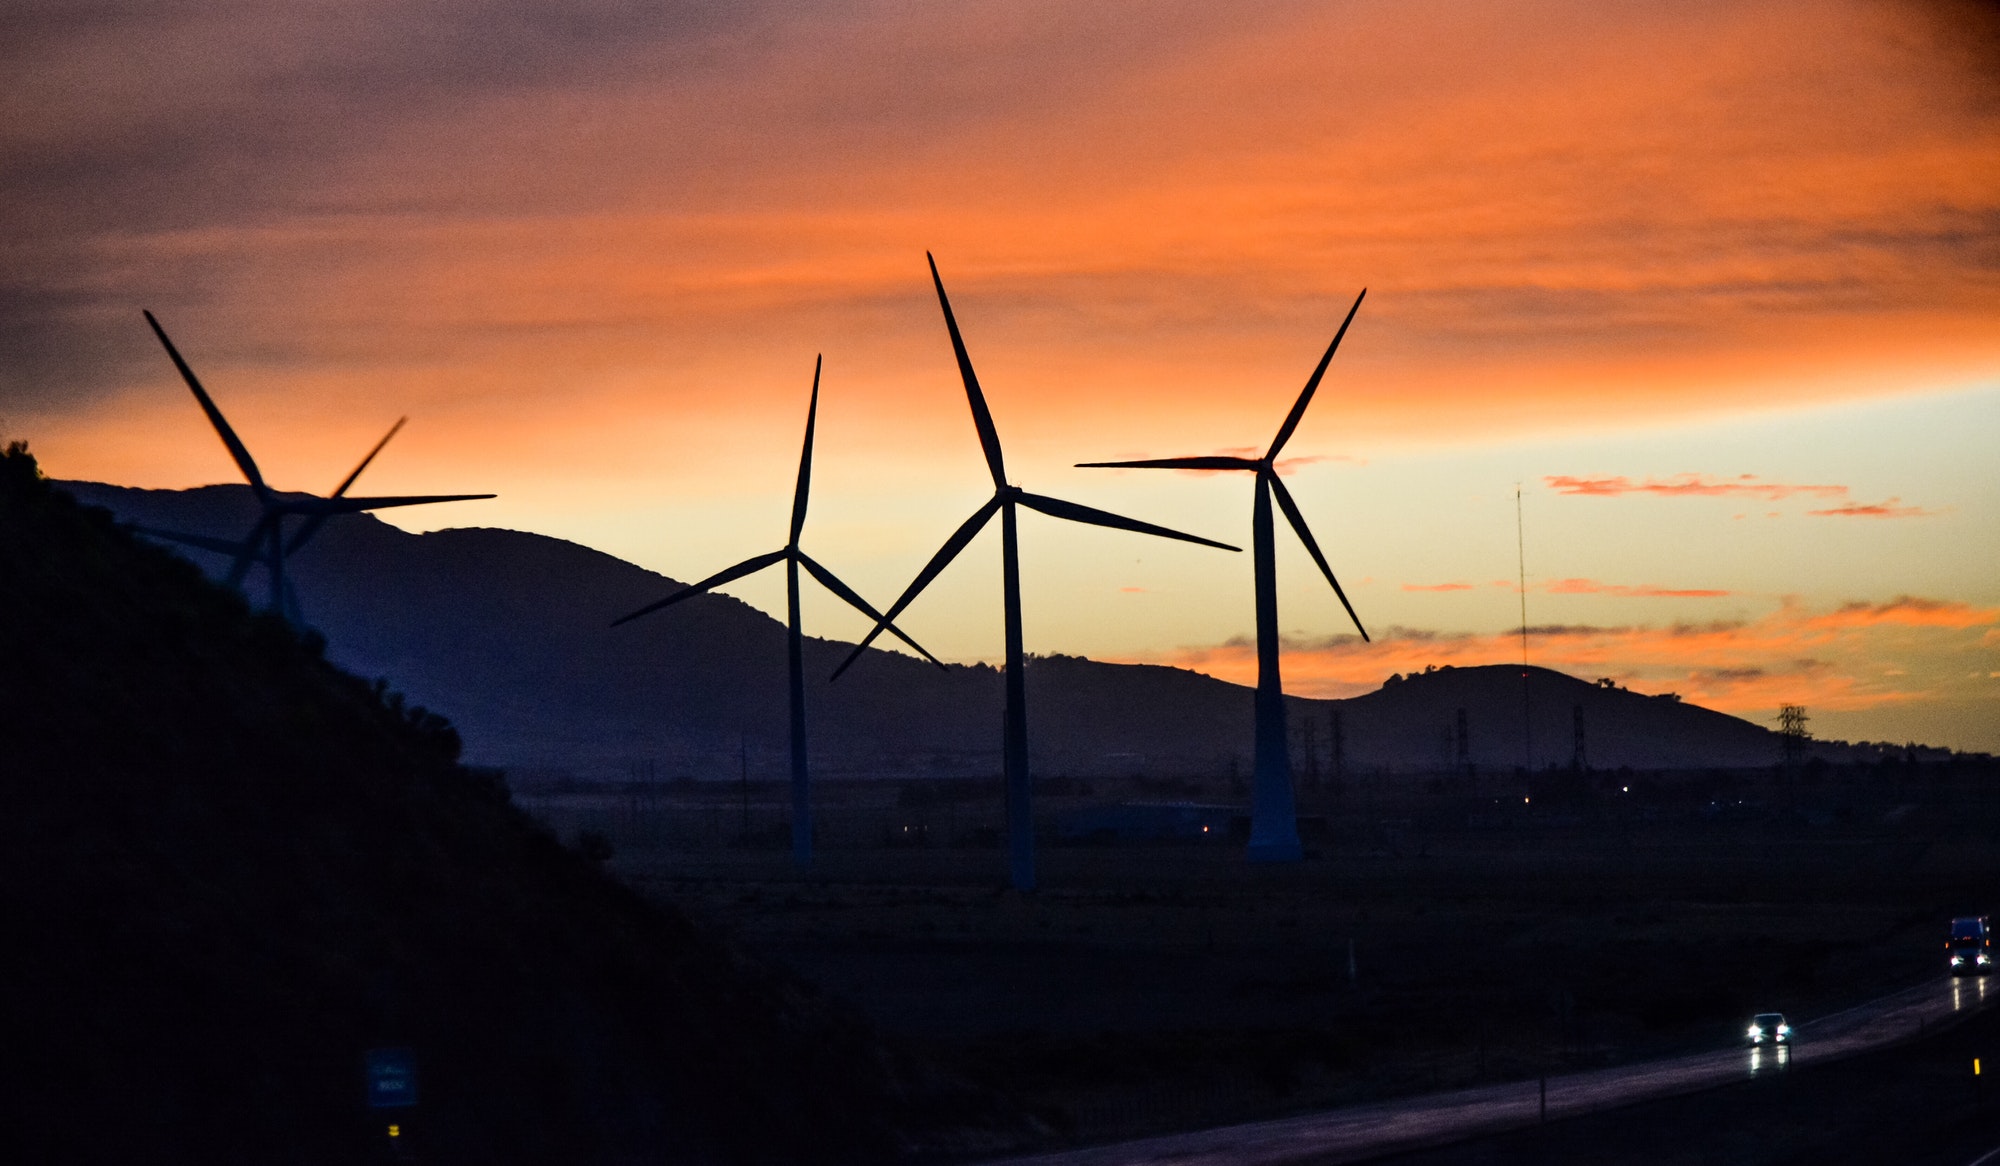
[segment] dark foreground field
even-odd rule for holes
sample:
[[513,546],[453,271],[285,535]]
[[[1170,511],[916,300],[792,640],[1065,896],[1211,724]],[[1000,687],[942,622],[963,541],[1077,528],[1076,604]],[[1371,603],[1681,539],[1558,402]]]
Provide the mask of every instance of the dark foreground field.
[[[684,791],[680,799],[571,796],[523,799],[564,833],[603,832],[617,851],[611,867],[642,890],[681,903],[966,1072],[1020,1098],[1077,1143],[1197,1127],[1732,1044],[1752,1011],[1819,1015],[1938,973],[1945,919],[2000,901],[2000,855],[1991,800],[1976,775],[1868,772],[1823,774],[1811,790],[1739,788],[1727,807],[1661,795],[1643,806],[1612,791],[1548,813],[1501,812],[1499,792],[1417,793],[1318,801],[1327,824],[1306,864],[1247,868],[1235,843],[1042,847],[1042,890],[1025,896],[1002,889],[1001,858],[979,826],[986,807],[883,786],[828,791],[816,869],[801,876],[766,838],[781,816],[772,791],[751,791],[751,845],[731,844],[746,816],[737,791]],[[962,845],[893,847],[909,824]],[[1088,798],[1044,798],[1050,816]]]

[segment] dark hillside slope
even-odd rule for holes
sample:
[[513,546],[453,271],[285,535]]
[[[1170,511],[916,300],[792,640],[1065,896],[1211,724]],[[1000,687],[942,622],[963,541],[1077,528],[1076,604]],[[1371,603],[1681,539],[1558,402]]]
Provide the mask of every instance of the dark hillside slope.
[[280,622],[252,615],[181,559],[133,540],[41,479],[22,448],[0,455],[0,956],[0,1040],[9,1062],[0,1149],[10,1161],[356,1162],[387,1148],[362,1103],[361,1054],[372,1046],[414,1048],[423,1105],[403,1120],[422,1162],[684,1162],[885,1160],[927,1150],[990,1151],[1018,1142],[1027,1125],[994,1100],[908,1057],[798,984],[753,964],[679,915],[642,903],[512,810],[497,783],[456,766],[457,737],[446,723],[330,666]]

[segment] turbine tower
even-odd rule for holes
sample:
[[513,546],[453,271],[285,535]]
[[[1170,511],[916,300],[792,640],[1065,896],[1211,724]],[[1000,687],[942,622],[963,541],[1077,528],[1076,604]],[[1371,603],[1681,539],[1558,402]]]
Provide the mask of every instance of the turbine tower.
[[1302,858],[1291,773],[1286,713],[1280,673],[1280,652],[1272,504],[1273,495],[1300,540],[1334,590],[1365,642],[1369,638],[1306,524],[1302,514],[1275,469],[1277,458],[1297,427],[1367,291],[1361,291],[1264,456],[1259,459],[1225,456],[1202,456],[1081,464],[1079,468],[1147,468],[1248,471],[1256,475],[1253,515],[1253,564],[1259,676],[1255,696],[1255,746],[1251,836],[1247,856],[1252,861],[1287,862]]
[[[296,625],[301,623],[295,596],[285,574],[285,559],[305,545],[332,515],[431,503],[494,498],[493,494],[422,496],[347,497],[346,491],[406,421],[400,418],[330,496],[280,496],[268,486],[247,449],[150,311],[142,312],[251,487],[260,506],[260,516],[247,535],[238,542],[137,526],[141,533],[231,556],[233,561],[227,580],[229,587],[239,587],[251,564],[261,558],[268,572],[270,589],[269,609]],[[284,519],[295,514],[306,519],[288,542],[284,537]]]
[[1185,541],[1232,551],[1240,548],[1061,500],[1027,492],[1006,481],[1000,441],[932,256],[927,259],[994,488],[994,495],[955,531],[834,675],[842,673],[861,653],[971,541],[997,512],[1002,518],[1003,599],[1006,655],[1003,757],[1010,878],[1013,888],[1025,891],[1035,888],[1031,791],[1025,701],[1025,680],[1016,511],[1023,506],[1055,518]]
[[829,570],[804,553],[799,545],[807,510],[821,361],[817,359],[792,512],[789,541],[782,549],[750,558],[612,622],[614,627],[747,576],[783,560],[787,569],[791,792],[793,804],[792,835],[794,861],[802,868],[810,866],[812,854],[812,828],[809,785],[799,571],[802,566],[829,591],[886,628],[942,670],[945,665],[892,624]]

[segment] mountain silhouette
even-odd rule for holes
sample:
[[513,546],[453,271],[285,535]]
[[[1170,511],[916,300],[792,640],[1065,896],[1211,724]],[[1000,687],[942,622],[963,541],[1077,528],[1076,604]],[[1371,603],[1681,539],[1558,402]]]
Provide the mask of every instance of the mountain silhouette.
[[[925,1064],[795,979],[762,966],[672,909],[645,902],[514,809],[493,774],[458,765],[459,736],[443,718],[323,660],[317,639],[265,614],[51,486],[18,444],[0,459],[0,907],[9,1118],[0,1139],[10,1161],[347,1163],[389,1159],[385,1120],[400,1123],[415,1161],[468,1163],[885,1161],[917,1154],[992,1155],[1035,1137],[1031,1123],[981,1090]],[[536,626],[550,615],[508,608],[518,591],[473,589],[449,634],[490,636],[485,659],[555,667],[506,635],[510,619]],[[388,1046],[414,1053],[419,1106],[373,1116],[364,1105],[363,1055]],[[469,553],[428,564],[420,550],[410,568],[447,592],[486,561]],[[306,599],[338,618],[407,596],[337,599],[327,576]],[[524,555],[499,540],[508,580],[533,579],[568,560]],[[601,586],[637,585],[604,559]],[[441,544],[494,541],[472,531]]]
[[[517,531],[476,528],[409,534],[367,515],[334,517],[289,567],[306,620],[327,638],[329,659],[362,676],[386,678],[414,701],[447,711],[466,741],[468,758],[528,777],[544,772],[622,781],[636,771],[666,777],[733,778],[746,750],[753,778],[781,777],[786,719],[784,625],[739,600],[718,593],[694,597],[671,613],[614,629],[608,622],[684,584],[574,543]],[[1414,774],[1455,767],[1459,710],[1465,710],[1468,761],[1486,771],[1508,771],[1525,763],[1531,734],[1534,768],[1572,762],[1576,708],[1582,707],[1588,764],[1600,768],[1669,769],[1770,766],[1779,758],[1778,738],[1765,727],[1674,699],[1587,682],[1547,669],[1494,665],[1421,672],[1349,700],[1288,699],[1295,735],[1312,721],[1312,760],[1295,741],[1295,770],[1331,768],[1336,711],[1345,768]],[[1252,745],[1252,690],[1185,669],[1045,655],[1027,666],[1036,776],[1216,777],[1249,769]],[[953,665],[944,673],[909,656],[871,649],[837,684],[826,679],[852,646],[808,637],[806,652],[815,777],[997,776],[1002,675],[986,665]],[[238,485],[158,492],[77,481],[63,487],[130,523],[204,533],[237,531],[256,514],[249,489]],[[188,551],[211,574],[227,567],[223,557]]]

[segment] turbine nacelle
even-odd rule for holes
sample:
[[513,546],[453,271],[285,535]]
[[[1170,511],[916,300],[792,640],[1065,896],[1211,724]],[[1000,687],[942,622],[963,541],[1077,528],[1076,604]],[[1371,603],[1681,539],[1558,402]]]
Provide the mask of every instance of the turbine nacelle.
[[913,639],[894,626],[844,582],[804,552],[799,546],[808,507],[818,397],[823,358],[816,357],[809,407],[791,517],[788,543],[782,548],[747,559],[617,619],[610,626],[615,627],[748,576],[780,562],[797,563],[836,596],[870,618],[878,620],[877,631],[886,629],[941,670],[946,666]]
[[1258,507],[1264,508],[1266,495],[1273,496],[1288,521],[1341,602],[1364,641],[1371,640],[1305,522],[1303,514],[1276,470],[1277,459],[1302,419],[1332,359],[1367,293],[1360,292],[1264,456],[1255,459],[1229,455],[1204,455],[1077,464],[1077,468],[1147,468],[1198,471],[1243,471],[1257,474]]

